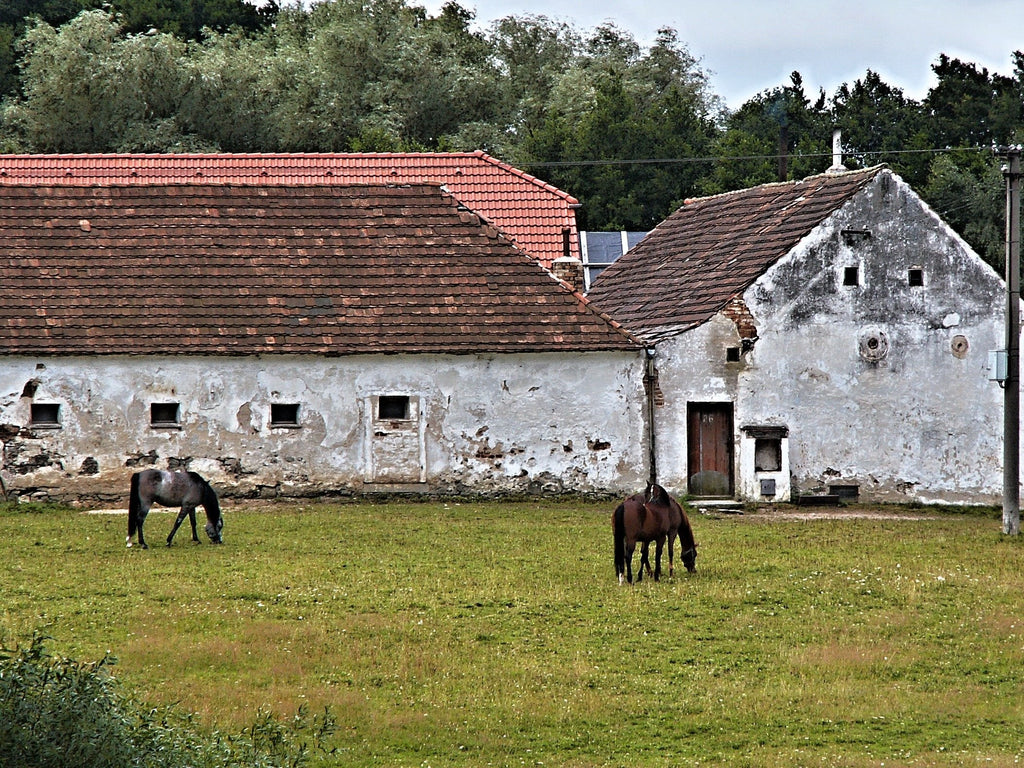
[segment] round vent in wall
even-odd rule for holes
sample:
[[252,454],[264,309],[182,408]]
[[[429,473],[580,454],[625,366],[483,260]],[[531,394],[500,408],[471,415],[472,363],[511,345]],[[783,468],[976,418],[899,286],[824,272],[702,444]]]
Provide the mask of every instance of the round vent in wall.
[[887,335],[884,331],[876,328],[871,328],[862,332],[859,339],[859,353],[861,358],[868,362],[876,363],[886,358],[889,350],[889,343]]
[[955,335],[951,341],[951,351],[954,357],[959,359],[963,359],[966,357],[969,347],[968,339],[962,335]]

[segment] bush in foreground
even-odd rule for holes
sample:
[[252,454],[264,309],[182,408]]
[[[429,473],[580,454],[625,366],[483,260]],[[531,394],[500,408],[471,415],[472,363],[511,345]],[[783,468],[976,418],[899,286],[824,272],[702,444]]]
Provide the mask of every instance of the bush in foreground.
[[301,711],[292,722],[285,725],[268,713],[260,712],[255,723],[241,734],[202,733],[189,715],[170,708],[146,708],[122,693],[107,668],[116,662],[109,656],[96,663],[82,663],[47,653],[43,636],[36,636],[28,647],[0,648],[0,765],[10,768],[69,768],[88,765],[92,768],[231,768],[242,765],[253,768],[299,768],[307,764],[311,749],[320,749],[324,737],[330,733],[334,722],[328,713],[314,718]]

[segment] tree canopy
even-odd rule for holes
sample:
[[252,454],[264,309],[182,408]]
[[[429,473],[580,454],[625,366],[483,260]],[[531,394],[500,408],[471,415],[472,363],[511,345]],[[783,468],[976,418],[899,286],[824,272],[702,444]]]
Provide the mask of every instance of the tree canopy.
[[1024,140],[1024,53],[1012,52],[1013,74],[1008,77],[942,54],[932,66],[937,84],[918,102],[871,70],[829,93],[807,93],[799,71],[730,112],[724,109],[698,59],[668,26],[646,48],[612,23],[587,31],[539,15],[508,16],[479,32],[472,11],[451,0],[435,15],[406,0],[321,0],[310,5],[240,0],[8,0],[0,9],[0,152],[347,151],[485,150],[554,184],[581,199],[580,223],[584,228],[646,230],[657,224],[686,198],[821,172],[831,163],[831,130],[841,128],[848,167],[887,163],[917,189],[991,263],[1001,262],[1003,186],[991,145]]

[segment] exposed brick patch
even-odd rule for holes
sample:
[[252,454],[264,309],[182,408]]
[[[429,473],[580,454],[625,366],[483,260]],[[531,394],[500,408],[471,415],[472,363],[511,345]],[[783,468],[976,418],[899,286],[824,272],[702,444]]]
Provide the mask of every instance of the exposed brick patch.
[[749,309],[742,298],[738,297],[733,297],[722,310],[723,314],[734,322],[741,339],[756,339],[758,335],[754,318]]

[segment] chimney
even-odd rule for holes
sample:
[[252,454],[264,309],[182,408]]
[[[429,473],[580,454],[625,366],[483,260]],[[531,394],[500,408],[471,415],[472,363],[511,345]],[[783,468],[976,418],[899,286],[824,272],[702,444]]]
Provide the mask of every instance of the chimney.
[[843,172],[847,170],[842,161],[842,153],[841,130],[837,128],[833,130],[832,143],[832,149],[833,161],[831,166],[827,169],[826,173],[836,173]]
[[558,279],[570,285],[577,292],[583,293],[585,289],[583,264],[579,259],[568,256],[564,256],[553,260],[551,272]]

